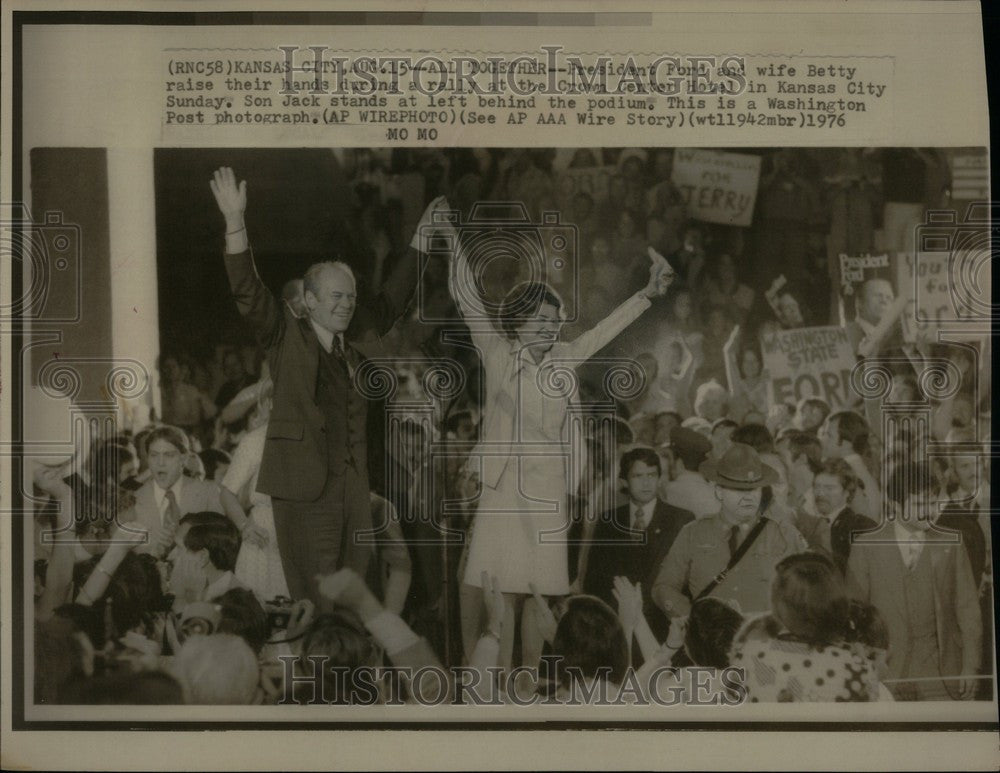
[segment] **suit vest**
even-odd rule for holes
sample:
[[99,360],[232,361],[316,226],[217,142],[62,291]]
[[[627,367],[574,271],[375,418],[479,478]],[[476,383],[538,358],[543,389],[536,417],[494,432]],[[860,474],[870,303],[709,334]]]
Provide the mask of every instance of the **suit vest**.
[[934,580],[929,546],[925,545],[915,565],[909,569],[902,563],[904,598],[908,626],[912,640],[918,638],[935,637],[937,632],[935,610]]
[[[324,417],[326,432],[329,469],[339,471],[345,465],[351,464],[362,476],[367,474],[367,401],[354,386],[346,365],[337,354],[327,352],[320,346],[320,366],[317,372],[316,403]],[[360,364],[349,349],[346,353],[355,368]]]

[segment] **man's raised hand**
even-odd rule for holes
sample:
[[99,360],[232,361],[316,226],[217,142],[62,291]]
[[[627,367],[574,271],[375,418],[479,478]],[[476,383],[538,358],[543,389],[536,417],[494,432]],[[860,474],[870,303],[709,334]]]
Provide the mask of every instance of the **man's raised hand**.
[[239,254],[249,249],[249,243],[244,222],[244,213],[246,205],[246,181],[237,184],[232,168],[221,167],[214,173],[210,186],[218,206],[226,221],[226,253],[231,254]]
[[227,227],[227,232],[243,226],[243,217],[246,205],[246,182],[242,181],[238,185],[232,169],[228,167],[220,167],[214,174],[210,184],[211,189],[221,212],[226,219]]

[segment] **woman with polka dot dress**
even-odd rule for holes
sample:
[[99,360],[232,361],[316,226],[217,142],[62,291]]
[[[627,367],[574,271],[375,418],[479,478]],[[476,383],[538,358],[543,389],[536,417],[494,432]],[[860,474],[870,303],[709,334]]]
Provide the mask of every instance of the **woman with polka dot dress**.
[[830,559],[817,553],[800,553],[788,557],[777,565],[771,593],[772,612],[750,621],[736,637],[731,665],[745,670],[747,702],[862,702],[892,699],[879,680],[885,668],[887,641],[885,629],[874,608],[848,601],[842,577]]

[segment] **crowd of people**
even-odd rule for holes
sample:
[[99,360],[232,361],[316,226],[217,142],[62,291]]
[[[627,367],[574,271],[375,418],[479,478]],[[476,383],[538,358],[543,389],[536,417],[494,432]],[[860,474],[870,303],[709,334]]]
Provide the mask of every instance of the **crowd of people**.
[[[254,272],[244,186],[224,168],[211,181],[225,223],[226,265],[234,301],[255,336],[200,360],[178,351],[160,357],[162,413],[147,425],[94,441],[87,458],[69,467],[36,470],[34,687],[37,703],[378,703],[398,699],[386,678],[360,678],[382,665],[468,667],[472,687],[449,670],[446,685],[404,684],[401,699],[426,702],[436,689],[465,702],[517,701],[527,692],[569,702],[603,689],[639,701],[669,685],[684,703],[704,688],[724,702],[992,699],[994,686],[989,467],[972,449],[989,439],[989,351],[932,341],[931,332],[907,330],[903,300],[883,274],[864,279],[844,319],[833,254],[874,249],[878,232],[898,231],[895,204],[939,206],[948,189],[946,160],[932,151],[777,151],[765,153],[753,227],[718,226],[692,219],[672,178],[672,150],[579,150],[565,158],[548,150],[356,151],[342,158],[362,261],[320,263],[275,297]],[[860,362],[890,370],[887,394],[836,407],[816,395],[775,403],[758,340],[770,331],[842,323]],[[521,263],[476,250],[474,203],[520,201],[534,223],[553,210],[575,228],[576,261],[538,281]],[[928,364],[942,359],[962,378],[956,390],[932,396],[923,377]],[[371,362],[391,364],[394,388],[375,396],[358,386]],[[927,412],[927,421],[886,420],[887,404]],[[606,376],[621,360],[630,364],[631,388],[617,390]],[[463,374],[450,392],[433,383],[442,362]],[[969,455],[927,456],[926,441],[964,446]],[[571,363],[570,386],[557,386],[559,363]],[[708,669],[709,687],[692,675]]]

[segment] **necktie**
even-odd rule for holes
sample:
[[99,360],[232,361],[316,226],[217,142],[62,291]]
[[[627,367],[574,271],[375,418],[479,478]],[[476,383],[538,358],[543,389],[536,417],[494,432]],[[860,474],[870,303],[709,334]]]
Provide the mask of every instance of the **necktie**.
[[919,541],[912,541],[908,547],[908,557],[907,566],[909,569],[913,569],[917,562],[920,554],[922,545]]
[[353,376],[353,370],[348,359],[343,343],[339,335],[335,335],[333,338],[333,351],[335,355],[339,360],[347,371],[349,375]]
[[634,524],[633,528],[638,531],[641,531],[645,529],[645,513],[643,507],[637,507],[634,516]]
[[166,507],[164,513],[162,534],[157,553],[162,556],[170,552],[174,539],[181,515],[173,490],[166,491],[164,499],[166,503]]
[[738,549],[740,544],[739,527],[734,525],[730,531],[728,542],[730,556],[734,555]]

